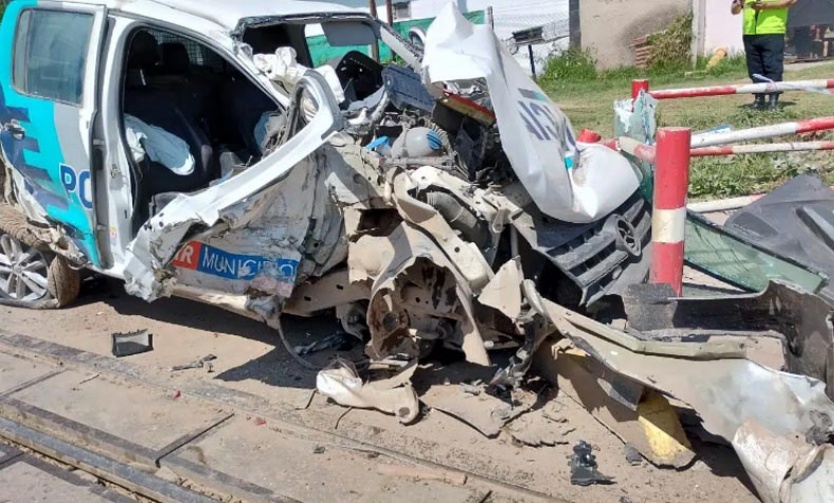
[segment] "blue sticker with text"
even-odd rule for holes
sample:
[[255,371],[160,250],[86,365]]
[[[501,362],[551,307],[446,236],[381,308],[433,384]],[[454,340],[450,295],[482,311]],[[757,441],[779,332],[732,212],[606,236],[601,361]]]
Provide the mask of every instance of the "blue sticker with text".
[[207,274],[233,280],[252,280],[263,271],[268,270],[270,276],[283,283],[295,283],[299,262],[293,259],[281,258],[268,258],[251,255],[242,255],[230,253],[200,242],[190,242],[183,246],[172,261],[173,265],[180,268],[195,270]]

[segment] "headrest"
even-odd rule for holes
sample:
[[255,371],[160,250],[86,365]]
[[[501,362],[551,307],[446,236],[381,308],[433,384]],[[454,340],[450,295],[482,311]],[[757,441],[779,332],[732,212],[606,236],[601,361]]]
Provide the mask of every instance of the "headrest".
[[140,31],[133,37],[128,55],[127,65],[129,69],[140,69],[145,70],[154,68],[159,60],[158,44],[155,38],[149,33],[144,31]]
[[161,45],[162,60],[166,73],[181,74],[189,73],[191,64],[187,49],[184,44],[177,42],[169,42]]

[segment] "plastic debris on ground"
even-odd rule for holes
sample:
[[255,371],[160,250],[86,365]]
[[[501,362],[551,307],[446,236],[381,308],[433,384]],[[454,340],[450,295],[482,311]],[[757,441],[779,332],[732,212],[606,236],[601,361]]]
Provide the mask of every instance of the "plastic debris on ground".
[[413,422],[419,414],[420,409],[419,402],[416,392],[410,382],[411,376],[416,369],[416,362],[393,377],[364,384],[352,363],[342,359],[337,359],[331,366],[319,372],[316,379],[316,387],[318,392],[345,407],[368,408],[376,409],[396,416],[399,421],[405,424]]
[[123,333],[112,333],[112,354],[117,357],[124,357],[151,351],[153,350],[153,334],[147,330],[140,330],[135,332]]
[[574,446],[572,455],[570,458],[569,465],[571,469],[571,473],[570,480],[572,485],[587,486],[595,484],[610,484],[614,483],[614,479],[600,473],[597,469],[596,457],[593,453],[593,446],[584,441],[580,441]]

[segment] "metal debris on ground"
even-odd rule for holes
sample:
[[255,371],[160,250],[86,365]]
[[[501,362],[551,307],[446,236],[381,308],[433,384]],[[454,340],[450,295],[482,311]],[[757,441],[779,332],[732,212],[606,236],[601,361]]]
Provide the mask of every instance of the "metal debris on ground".
[[153,334],[147,330],[138,330],[138,331],[126,333],[112,333],[112,354],[117,357],[124,357],[151,351],[153,350]]
[[614,483],[614,479],[606,476],[598,472],[596,458],[592,452],[593,446],[584,441],[580,441],[573,447],[573,454],[570,458],[569,464],[571,471],[570,481],[572,485],[587,486],[595,484],[610,484]]
[[732,440],[732,445],[738,456],[759,496],[764,503],[805,503],[834,501],[834,485],[830,482],[834,476],[834,447],[827,443],[820,445],[812,445],[795,435],[781,435],[753,420],[748,420],[738,430]]
[[207,372],[212,374],[213,370],[213,365],[211,362],[217,359],[216,355],[210,354],[184,365],[175,366],[170,369],[173,371],[178,371],[192,369],[202,368],[207,367]]
[[416,362],[392,378],[373,382],[365,384],[359,376],[354,365],[350,362],[343,359],[337,359],[331,366],[319,372],[316,378],[316,387],[319,393],[346,407],[371,408],[395,415],[399,421],[405,424],[413,422],[419,414],[420,409],[417,394],[410,382],[411,376],[416,369]]
[[624,452],[626,461],[631,465],[636,466],[642,464],[643,458],[638,449],[633,445],[627,442],[624,446]]
[[461,383],[460,386],[464,393],[470,394],[476,396],[481,394],[484,390],[484,386],[483,381],[479,379],[474,381],[470,384],[471,383]]

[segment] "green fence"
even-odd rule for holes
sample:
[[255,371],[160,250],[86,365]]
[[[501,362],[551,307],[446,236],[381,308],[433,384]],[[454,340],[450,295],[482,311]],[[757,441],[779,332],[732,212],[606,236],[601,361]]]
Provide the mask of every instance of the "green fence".
[[[370,56],[370,47],[366,45],[354,46],[346,46],[334,47],[330,46],[324,35],[318,35],[307,38],[309,49],[315,66],[319,66],[336,57],[341,56],[350,51],[355,50]],[[407,40],[409,30],[414,27],[418,27],[426,30],[435,18],[425,18],[427,19],[409,20],[394,23],[394,29]],[[469,21],[475,24],[484,24],[486,17],[485,11],[476,11],[463,14]],[[390,48],[380,43],[380,61],[387,61],[393,58]]]

